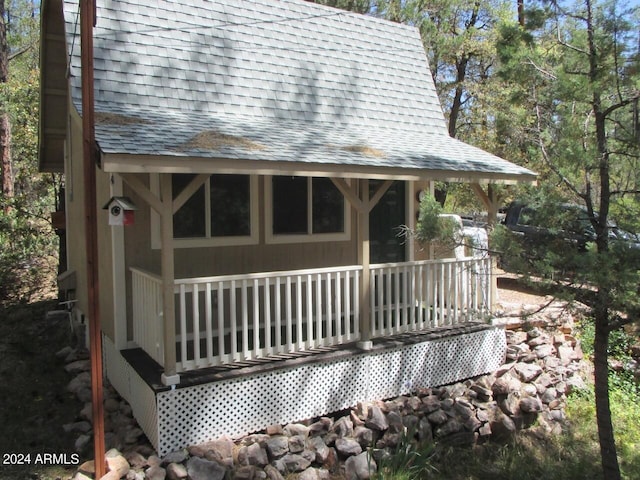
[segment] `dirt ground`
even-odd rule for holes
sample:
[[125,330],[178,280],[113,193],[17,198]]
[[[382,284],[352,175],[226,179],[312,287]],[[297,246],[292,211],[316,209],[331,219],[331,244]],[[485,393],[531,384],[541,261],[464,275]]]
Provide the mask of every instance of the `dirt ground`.
[[[64,362],[54,355],[63,347],[72,344],[67,320],[47,318],[46,312],[57,308],[55,300],[0,310],[0,480],[65,480],[71,478],[75,472],[75,465],[52,465],[36,462],[45,458],[42,454],[66,455],[69,459],[74,452],[75,435],[65,433],[61,425],[74,422],[83,405],[65,389],[72,377],[64,371]],[[533,294],[520,288],[510,278],[499,281],[498,300],[500,307],[506,311],[516,312],[527,306],[540,305],[549,300],[545,297]],[[17,465],[21,458],[23,465]]]
[[65,389],[72,377],[65,372],[63,360],[56,358],[55,353],[70,342],[68,321],[60,318],[56,320],[46,317],[46,312],[56,308],[56,301],[13,307],[0,311],[0,480],[40,479],[47,480],[69,478],[75,471],[73,464],[66,467],[57,465],[48,454],[65,455],[69,458],[74,452],[75,435],[65,433],[61,425],[73,422],[83,406]]

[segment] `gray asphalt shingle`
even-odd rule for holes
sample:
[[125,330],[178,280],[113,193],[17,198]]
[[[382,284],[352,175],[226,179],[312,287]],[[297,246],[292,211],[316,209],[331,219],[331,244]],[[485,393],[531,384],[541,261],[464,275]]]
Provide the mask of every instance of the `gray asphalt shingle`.
[[[104,119],[96,125],[96,138],[103,153],[233,158],[266,161],[289,161],[362,166],[500,173],[509,175],[530,174],[527,170],[449,137],[418,31],[411,27],[296,0],[227,0],[212,2],[201,0],[138,2],[131,0],[98,0],[98,22],[94,32],[96,111],[142,120],[138,124]],[[71,96],[76,107],[81,110],[79,38],[73,39],[79,0],[65,0],[66,38],[71,60]],[[263,148],[255,149],[212,144],[197,150],[187,144],[200,133],[212,131],[254,141]],[[369,154],[345,147],[369,147]]]

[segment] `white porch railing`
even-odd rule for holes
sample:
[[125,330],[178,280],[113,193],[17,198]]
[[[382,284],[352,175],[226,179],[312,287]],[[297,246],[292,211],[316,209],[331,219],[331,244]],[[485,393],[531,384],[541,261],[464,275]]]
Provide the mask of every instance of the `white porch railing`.
[[[360,339],[359,325],[361,266],[348,266],[317,269],[183,279],[175,280],[176,310],[176,342],[177,372],[263,357],[353,342]],[[491,259],[464,258],[372,265],[370,285],[372,338],[464,322],[489,313]],[[159,276],[132,268],[134,341],[159,363],[163,365],[163,338],[161,284]]]
[[132,268],[132,303],[133,325],[133,340],[160,365],[164,365],[164,349],[162,307],[162,283],[160,277],[136,268]]
[[480,318],[489,314],[491,303],[491,285],[490,281],[491,267],[491,258],[482,258],[467,257],[460,259],[444,259],[372,265],[371,270],[371,333],[373,338],[449,325],[454,325]]

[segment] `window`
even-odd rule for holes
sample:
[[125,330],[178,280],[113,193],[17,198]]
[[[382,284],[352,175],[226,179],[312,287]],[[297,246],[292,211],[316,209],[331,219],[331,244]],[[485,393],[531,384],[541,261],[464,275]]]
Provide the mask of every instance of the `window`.
[[[175,246],[194,246],[223,245],[255,243],[257,239],[257,210],[255,198],[257,190],[257,180],[249,175],[217,174],[211,176],[187,201],[174,215],[174,236],[177,240]],[[192,174],[172,174],[172,187],[174,199],[196,176]]]
[[343,196],[330,179],[326,178],[318,178],[283,176],[275,176],[266,182],[270,189],[267,194],[271,201],[271,217],[270,230],[267,234],[268,240],[275,242],[328,240],[348,240],[348,221],[347,206]]

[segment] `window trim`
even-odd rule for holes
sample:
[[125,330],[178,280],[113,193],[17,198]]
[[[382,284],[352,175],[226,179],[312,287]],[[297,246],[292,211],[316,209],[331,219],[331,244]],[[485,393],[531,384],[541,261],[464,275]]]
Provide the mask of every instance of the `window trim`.
[[[250,206],[249,213],[250,235],[236,236],[212,236],[192,238],[173,238],[174,248],[194,248],[228,246],[245,245],[257,245],[259,242],[259,203],[258,198],[259,194],[258,181],[258,175],[249,175]],[[151,244],[152,249],[161,249],[160,223],[160,215],[151,208],[151,231],[152,233]],[[206,231],[210,232],[211,211],[208,193],[211,177],[204,183],[206,190],[205,195],[205,213]],[[159,181],[159,174],[153,172],[150,176],[150,185],[153,193],[158,194],[160,190]]]
[[[264,196],[265,194],[265,244],[281,244],[348,241],[351,240],[351,211],[350,204],[347,198],[343,194],[344,204],[344,231],[335,233],[313,233],[313,220],[312,216],[313,204],[312,198],[313,194],[311,186],[313,177],[304,176],[303,178],[307,179],[307,231],[311,233],[301,234],[275,234],[273,231],[273,190],[272,175],[265,175]],[[351,184],[351,179],[346,179],[347,183]],[[325,177],[316,177],[319,178],[327,178]]]

